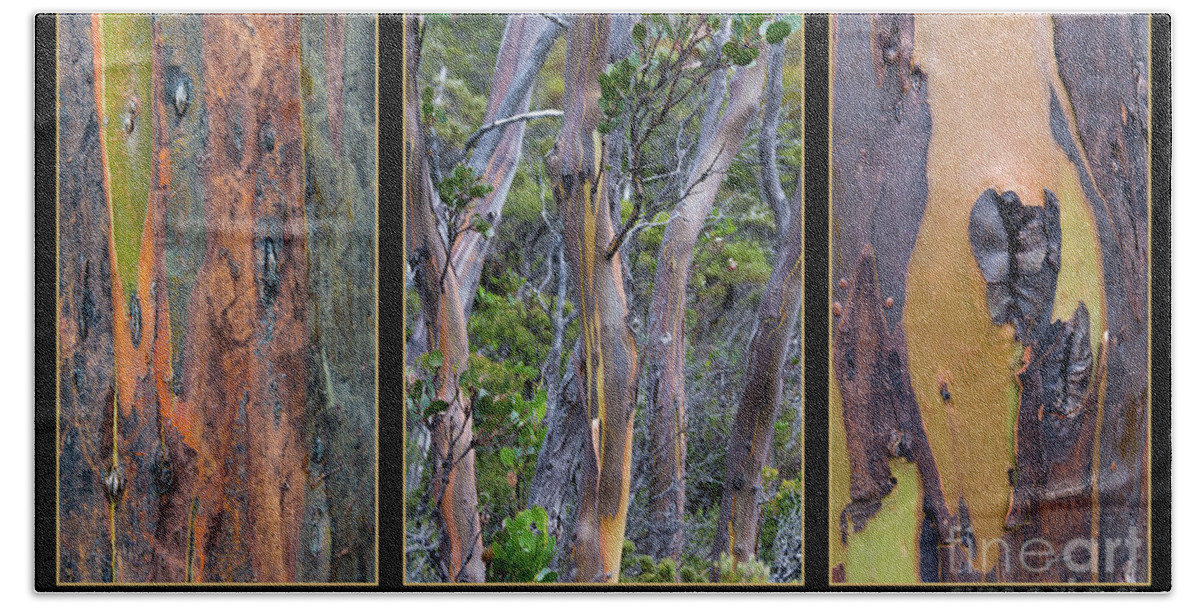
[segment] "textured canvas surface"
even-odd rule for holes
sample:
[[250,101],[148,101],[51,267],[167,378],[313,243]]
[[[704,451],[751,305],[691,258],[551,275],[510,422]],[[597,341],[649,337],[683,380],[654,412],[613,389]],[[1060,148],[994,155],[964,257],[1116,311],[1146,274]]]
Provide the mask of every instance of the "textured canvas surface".
[[1170,17],[1143,14],[488,14],[80,14],[37,17],[37,588],[44,590],[757,590],[1161,590],[1170,589]]

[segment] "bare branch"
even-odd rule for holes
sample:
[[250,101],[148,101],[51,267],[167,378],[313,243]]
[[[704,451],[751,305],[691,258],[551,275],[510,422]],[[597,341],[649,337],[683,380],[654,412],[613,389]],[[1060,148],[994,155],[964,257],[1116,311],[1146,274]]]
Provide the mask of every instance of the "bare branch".
[[786,41],[782,41],[770,47],[766,87],[764,93],[762,122],[758,142],[758,153],[760,169],[759,189],[762,197],[772,210],[776,219],[777,233],[782,234],[788,225],[790,217],[790,210],[786,195],[782,187],[778,167],[777,155],[779,116],[783,95],[782,72]]
[[481,127],[468,138],[464,146],[464,151],[470,150],[485,133],[493,129],[515,122],[533,120],[543,118],[560,117],[564,114],[561,110],[553,109],[546,109],[544,110],[531,111],[496,120]]

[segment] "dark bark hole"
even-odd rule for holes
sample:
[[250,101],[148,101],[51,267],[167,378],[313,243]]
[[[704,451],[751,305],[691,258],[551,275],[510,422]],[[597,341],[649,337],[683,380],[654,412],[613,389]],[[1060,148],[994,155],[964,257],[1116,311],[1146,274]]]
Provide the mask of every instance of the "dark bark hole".
[[132,343],[135,348],[139,348],[142,335],[142,313],[140,304],[140,300],[134,292],[130,298],[129,312],[130,322],[130,335]]
[[268,306],[272,305],[277,297],[279,288],[278,261],[279,254],[277,246],[273,238],[267,236],[263,242],[263,262],[262,279],[264,303]]

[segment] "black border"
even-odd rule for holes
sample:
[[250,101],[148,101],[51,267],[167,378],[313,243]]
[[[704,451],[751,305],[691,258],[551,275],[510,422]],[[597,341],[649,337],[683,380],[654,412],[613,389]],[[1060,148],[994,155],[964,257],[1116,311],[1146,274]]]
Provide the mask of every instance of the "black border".
[[511,586],[500,584],[408,585],[402,580],[403,514],[404,225],[402,191],[402,35],[400,14],[380,14],[378,32],[378,153],[379,469],[378,568],[376,585],[204,585],[168,587],[145,585],[57,585],[55,574],[55,408],[38,406],[55,403],[56,181],[57,132],[55,95],[56,17],[52,13],[35,16],[34,329],[34,492],[34,588],[39,591],[251,592],[256,591],[323,592],[415,591],[420,592],[538,591],[675,592],[816,591],[852,592],[1041,591],[1166,591],[1171,589],[1171,363],[1171,16],[1153,13],[1151,23],[1151,230],[1151,418],[1152,576],[1149,586],[876,586],[828,585],[827,463],[828,317],[829,57],[829,14],[804,14],[805,58],[804,118],[805,232],[804,338],[805,350],[805,585],[577,585]]
[[1171,487],[1171,404],[1172,400],[1171,381],[1171,254],[1172,89],[1171,79],[1172,23],[1170,14],[1151,14],[1150,42],[1151,46],[1151,206],[1153,223],[1151,227],[1151,329],[1150,333],[1151,365],[1151,467],[1150,494],[1154,506],[1151,510],[1151,591],[1169,591],[1172,585]]
[[804,222],[804,397],[805,442],[804,447],[805,587],[806,591],[829,591],[828,520],[828,471],[829,305],[828,277],[829,269],[829,201],[831,140],[829,76],[831,71],[829,42],[830,15],[805,15],[804,130],[804,177],[805,181]]
[[56,270],[57,127],[56,88],[57,19],[55,15],[40,14],[35,17],[35,79],[34,264],[34,363],[34,426],[35,466],[34,471],[35,499],[34,528],[35,544],[35,590],[47,590],[55,587],[57,560],[56,516],[56,397]]

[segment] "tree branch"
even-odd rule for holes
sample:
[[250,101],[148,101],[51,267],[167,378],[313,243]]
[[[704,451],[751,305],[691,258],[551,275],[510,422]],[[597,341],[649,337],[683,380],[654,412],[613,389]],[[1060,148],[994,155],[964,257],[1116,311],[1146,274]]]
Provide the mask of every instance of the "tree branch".
[[564,114],[561,110],[553,109],[547,109],[527,112],[499,119],[482,126],[469,137],[464,145],[464,152],[473,148],[481,137],[490,130],[515,122],[533,120],[543,118],[560,117]]
[[758,143],[758,153],[760,168],[759,190],[762,197],[774,213],[778,234],[782,234],[788,225],[790,217],[790,210],[787,199],[782,187],[778,168],[777,155],[779,116],[783,95],[782,72],[786,41],[771,45],[768,63],[768,70],[763,102],[763,113]]

